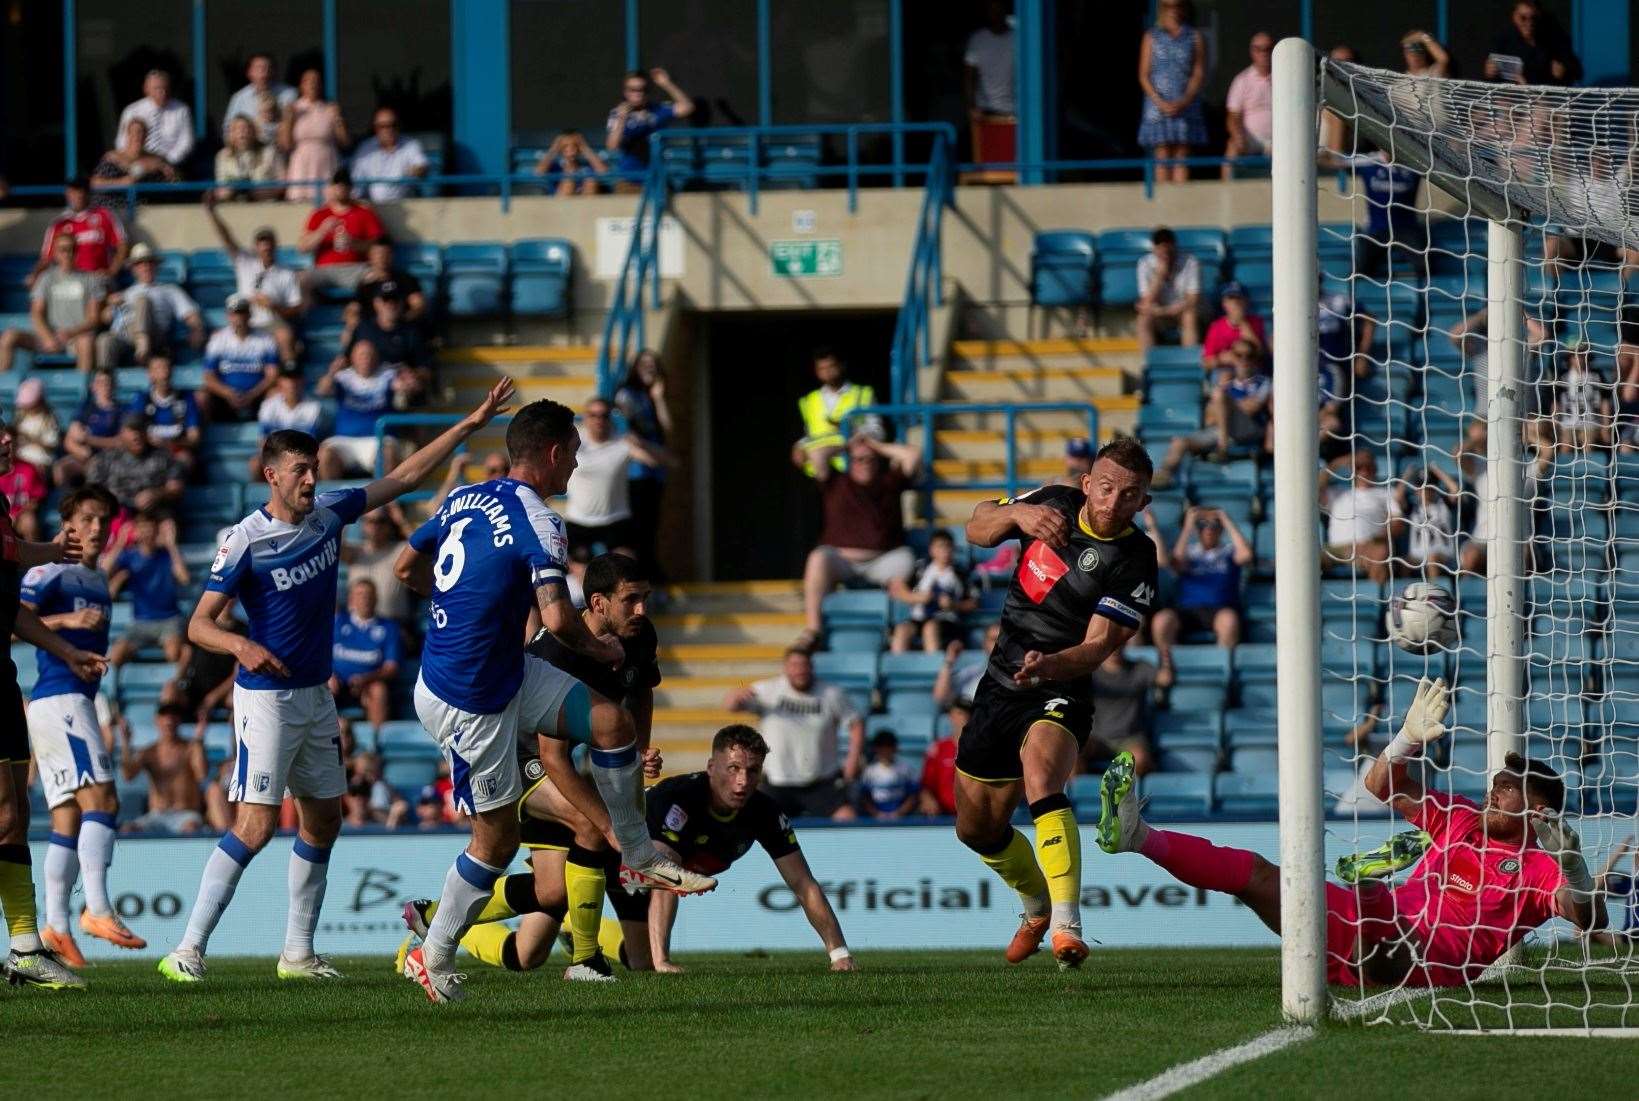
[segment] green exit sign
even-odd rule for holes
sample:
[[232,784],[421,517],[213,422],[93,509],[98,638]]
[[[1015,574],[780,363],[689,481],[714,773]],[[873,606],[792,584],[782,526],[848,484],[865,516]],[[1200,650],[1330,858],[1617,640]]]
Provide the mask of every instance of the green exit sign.
[[841,241],[833,239],[774,241],[770,243],[770,255],[773,273],[778,276],[841,276],[843,269]]

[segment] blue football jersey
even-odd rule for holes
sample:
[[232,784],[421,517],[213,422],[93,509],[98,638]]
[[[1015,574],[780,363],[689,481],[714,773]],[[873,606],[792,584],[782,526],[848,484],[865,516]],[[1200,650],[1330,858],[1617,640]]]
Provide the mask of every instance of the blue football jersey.
[[267,649],[287,667],[290,677],[256,674],[241,668],[235,681],[246,689],[275,690],[308,687],[327,683],[332,671],[332,649],[341,530],[365,512],[366,491],[359,488],[319,494],[312,512],[297,526],[273,518],[262,508],[231,528],[213,563],[205,589],[238,598],[248,620],[250,638]]
[[437,513],[410,536],[411,547],[434,560],[434,589],[429,609],[429,627],[422,655],[421,679],[429,690],[448,705],[476,714],[494,714],[503,711],[522,683],[525,623],[538,586],[565,580],[567,541],[562,520],[544,504],[533,488],[517,480],[502,478],[455,489]]
[[342,612],[336,616],[333,649],[333,667],[335,675],[345,683],[351,676],[374,673],[389,661],[397,663],[400,659],[400,633],[396,624],[377,618],[361,621],[354,618],[350,613]]
[[[89,607],[99,607],[103,613],[102,626],[94,630],[62,629],[56,632],[76,648],[105,655],[109,642],[109,618],[112,603],[106,579],[101,573],[81,564],[52,563],[35,567],[24,574],[21,601],[32,605],[41,617],[73,612]],[[95,695],[100,678],[90,681],[82,680],[59,658],[40,648],[37,652],[38,679],[29,698],[36,700],[67,694],[78,693],[89,697]]]

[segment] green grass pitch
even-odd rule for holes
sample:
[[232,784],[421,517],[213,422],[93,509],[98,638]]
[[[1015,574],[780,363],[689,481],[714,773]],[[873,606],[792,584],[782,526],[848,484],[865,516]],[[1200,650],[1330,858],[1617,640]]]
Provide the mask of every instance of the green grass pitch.
[[[683,957],[686,975],[623,975],[611,987],[564,983],[560,960],[533,975],[514,975],[468,962],[470,999],[435,1008],[382,957],[337,960],[349,979],[330,987],[278,982],[271,960],[212,959],[208,984],[186,988],[165,982],[146,961],[91,967],[86,993],[0,990],[0,1014],[11,1055],[0,1067],[0,1093],[9,1098],[112,1096],[166,1098],[447,1096],[894,1098],[1099,1097],[1278,1025],[1278,957],[1267,950],[1099,951],[1080,973],[1060,974],[1046,958],[1009,969],[994,952],[861,952],[856,974],[830,974],[820,953]],[[1635,1094],[1633,1040],[1439,1036],[1407,1027],[1332,1026],[1315,1039],[1222,1074],[1186,1094],[1192,1097],[1478,1097],[1623,1097]],[[1581,997],[1582,980],[1570,979],[1566,994]]]

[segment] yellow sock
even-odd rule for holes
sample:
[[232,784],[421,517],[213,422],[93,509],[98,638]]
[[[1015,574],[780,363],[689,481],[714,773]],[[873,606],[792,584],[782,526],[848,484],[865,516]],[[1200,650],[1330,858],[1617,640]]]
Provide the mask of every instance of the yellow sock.
[[473,925],[459,943],[468,953],[481,962],[494,967],[504,967],[503,954],[506,942],[513,934],[513,930],[504,924],[494,922]]
[[37,936],[36,902],[30,853],[26,845],[0,845],[0,908],[4,913],[9,934],[13,939]]
[[624,943],[622,924],[616,920],[601,921],[598,937],[600,947],[606,959],[612,964],[620,961],[620,954]]
[[[492,889],[492,895],[473,922],[474,926],[507,920],[523,912],[515,907],[512,900],[517,898],[520,890],[526,892],[524,896],[530,900],[528,913],[538,909],[534,902],[533,873],[525,872],[498,878]],[[440,903],[435,899],[425,911],[425,919],[429,924],[436,915]]]
[[1008,844],[998,852],[980,855],[983,862],[993,870],[1005,883],[1019,894],[1026,914],[1039,915],[1047,911],[1048,885],[1029,842],[1016,830],[1012,830]]
[[1080,921],[1079,906],[1081,858],[1079,830],[1072,809],[1063,795],[1037,801],[1031,808],[1036,828],[1036,851],[1046,882],[1055,928]]
[[602,916],[606,878],[601,855],[584,854],[593,864],[589,865],[576,862],[581,853],[571,849],[571,854],[565,865],[565,881],[568,904],[567,918],[573,941],[571,964],[591,958],[599,949],[599,933]]

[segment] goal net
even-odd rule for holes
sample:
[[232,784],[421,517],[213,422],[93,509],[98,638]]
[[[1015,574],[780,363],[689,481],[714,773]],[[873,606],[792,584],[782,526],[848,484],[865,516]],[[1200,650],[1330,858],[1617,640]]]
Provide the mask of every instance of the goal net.
[[[1639,1027],[1639,943],[1620,936],[1629,919],[1639,777],[1639,91],[1567,89],[1422,78],[1325,60],[1307,132],[1319,146],[1317,185],[1334,212],[1316,225],[1315,341],[1300,349],[1318,388],[1319,514],[1320,545],[1318,681],[1324,857],[1331,898],[1353,897],[1356,962],[1379,961],[1329,988],[1332,1016],[1454,1030],[1602,1029]],[[1417,827],[1367,791],[1363,776],[1396,733],[1422,676],[1453,686],[1446,738],[1408,766],[1407,781],[1431,793],[1484,805],[1496,772],[1511,752],[1564,780],[1565,814],[1595,877],[1619,854],[1600,906],[1612,935],[1590,937],[1558,917],[1534,925],[1502,953],[1544,900],[1533,871],[1534,827],[1524,822],[1526,840],[1470,842],[1438,836],[1451,817],[1427,822],[1437,844],[1418,858],[1416,838],[1401,838],[1400,868],[1350,885],[1339,879],[1338,857],[1370,851]],[[1455,641],[1419,656],[1391,642],[1392,601],[1413,581],[1437,584],[1455,601]],[[1418,878],[1443,898],[1417,915]],[[1281,388],[1277,363],[1276,414],[1297,390]],[[1305,460],[1276,450],[1277,470]],[[1456,984],[1430,986],[1431,972]]]

